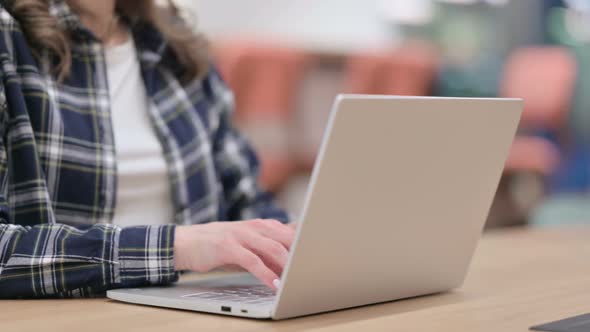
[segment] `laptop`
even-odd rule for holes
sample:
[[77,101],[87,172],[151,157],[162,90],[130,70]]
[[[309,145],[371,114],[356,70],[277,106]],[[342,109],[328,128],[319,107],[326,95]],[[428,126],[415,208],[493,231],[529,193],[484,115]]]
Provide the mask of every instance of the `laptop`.
[[336,98],[310,182],[301,218],[279,288],[276,294],[247,274],[232,275],[197,281],[180,282],[172,286],[109,290],[106,295],[111,299],[132,303],[243,317],[277,320],[443,292],[462,285],[498,185],[522,112],[522,101],[518,99],[484,99],[350,95],[341,95]]

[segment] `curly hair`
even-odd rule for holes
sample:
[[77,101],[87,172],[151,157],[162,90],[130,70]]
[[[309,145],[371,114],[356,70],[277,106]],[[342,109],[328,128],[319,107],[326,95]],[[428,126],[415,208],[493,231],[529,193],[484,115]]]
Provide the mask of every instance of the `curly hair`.
[[[116,0],[116,9],[120,14],[133,19],[140,19],[153,25],[163,36],[174,53],[177,60],[183,69],[183,75],[181,79],[185,81],[199,77],[206,73],[208,65],[208,44],[206,39],[200,34],[194,32],[183,20],[179,20],[179,11],[172,1],[168,0],[164,6],[156,5],[156,0]],[[69,74],[71,63],[70,39],[67,33],[58,23],[57,19],[51,15],[49,0],[10,0],[5,2],[5,7],[15,18],[19,23],[28,41],[33,47],[33,55],[39,58],[41,54],[40,50],[47,50],[56,58],[56,64],[52,69],[57,77],[62,81]]]

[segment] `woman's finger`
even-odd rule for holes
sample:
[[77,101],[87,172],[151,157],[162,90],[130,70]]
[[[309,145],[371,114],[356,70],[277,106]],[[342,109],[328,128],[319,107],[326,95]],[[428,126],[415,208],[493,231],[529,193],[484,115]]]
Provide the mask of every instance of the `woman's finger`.
[[263,235],[276,241],[283,245],[289,251],[293,241],[295,233],[293,228],[279,222],[279,221],[268,219],[263,220],[257,220],[254,227],[256,231]]
[[255,232],[243,232],[238,241],[245,247],[253,252],[261,258],[265,264],[267,266],[272,269],[274,273],[280,276],[287,262],[289,254],[282,244],[270,238],[265,237]]
[[231,264],[239,265],[240,266],[253,275],[259,280],[271,289],[276,290],[276,288],[274,284],[278,277],[270,268],[266,266],[260,257],[259,257],[251,251],[243,247],[236,246],[236,247],[232,252],[229,260]]

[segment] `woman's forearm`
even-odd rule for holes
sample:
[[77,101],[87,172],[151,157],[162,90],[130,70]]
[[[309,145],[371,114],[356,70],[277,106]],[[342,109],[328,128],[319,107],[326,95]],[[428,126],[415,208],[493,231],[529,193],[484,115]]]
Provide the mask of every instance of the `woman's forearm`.
[[173,247],[175,226],[171,225],[122,228],[112,225],[98,224],[84,230],[61,224],[46,224],[30,227],[8,224],[0,224],[0,298],[82,297],[87,296],[94,296],[112,288],[171,283],[178,278],[174,270]]

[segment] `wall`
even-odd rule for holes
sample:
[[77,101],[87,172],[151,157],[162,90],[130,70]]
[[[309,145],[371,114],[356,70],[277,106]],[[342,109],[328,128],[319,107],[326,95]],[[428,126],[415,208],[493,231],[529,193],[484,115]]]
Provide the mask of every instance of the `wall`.
[[255,35],[318,51],[342,52],[369,47],[377,47],[396,41],[397,37],[395,30],[387,21],[383,11],[383,0],[323,0],[319,1],[305,0],[292,1],[288,0],[177,0],[178,4],[197,14],[198,27],[212,38],[234,37],[244,35]]

